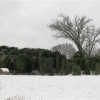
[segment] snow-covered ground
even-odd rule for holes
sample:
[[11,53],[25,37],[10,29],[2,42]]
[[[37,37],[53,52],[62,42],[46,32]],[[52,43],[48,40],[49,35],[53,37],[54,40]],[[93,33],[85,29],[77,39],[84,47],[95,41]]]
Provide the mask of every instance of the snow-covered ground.
[[[19,100],[100,100],[100,76],[66,76],[36,76],[14,75],[0,75],[0,100]],[[13,99],[8,99],[11,98]]]

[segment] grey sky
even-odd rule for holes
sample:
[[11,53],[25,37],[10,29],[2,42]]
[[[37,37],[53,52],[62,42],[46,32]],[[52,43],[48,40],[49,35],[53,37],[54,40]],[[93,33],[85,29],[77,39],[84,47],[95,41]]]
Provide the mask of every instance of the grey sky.
[[51,36],[55,34],[55,33],[47,27],[52,21],[54,19],[58,17],[58,15],[62,13],[67,15],[71,17],[72,19],[74,16],[75,15],[79,15],[80,17],[85,15],[89,18],[93,19],[93,22],[94,24],[97,28],[100,27],[100,1],[98,0],[35,0],[31,1],[17,0],[2,0],[2,1],[0,0],[0,45],[14,46],[17,47],[22,48],[26,47],[35,48],[42,48],[49,49],[53,46],[58,45],[56,44],[66,43],[66,42],[74,44],[74,43],[71,42],[66,40],[67,39],[55,39]]

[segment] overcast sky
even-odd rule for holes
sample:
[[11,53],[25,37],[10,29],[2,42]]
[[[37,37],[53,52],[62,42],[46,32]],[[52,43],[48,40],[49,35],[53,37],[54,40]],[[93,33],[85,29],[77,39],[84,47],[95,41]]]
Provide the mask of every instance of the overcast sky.
[[52,21],[52,20],[58,17],[58,15],[62,13],[67,15],[71,17],[73,20],[74,15],[84,16],[84,15],[88,17],[89,18],[93,19],[93,22],[94,24],[97,28],[100,27],[100,1],[98,0],[35,0],[31,1],[17,0],[2,0],[2,1],[0,0],[0,45],[13,46],[21,48],[27,47],[34,48],[40,48],[49,49],[53,46],[64,43],[70,43],[74,45],[75,44],[71,42],[66,39],[56,39],[51,36],[55,34],[56,33],[51,30],[46,26],[49,25]]

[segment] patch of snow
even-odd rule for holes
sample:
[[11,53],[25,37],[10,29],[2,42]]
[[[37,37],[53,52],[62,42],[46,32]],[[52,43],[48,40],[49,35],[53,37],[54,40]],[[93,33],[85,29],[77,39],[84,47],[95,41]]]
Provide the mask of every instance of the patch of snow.
[[[8,98],[12,98],[12,100],[14,97],[18,98],[22,98],[22,100],[100,100],[100,76],[85,76],[87,75],[81,76],[45,76],[23,75],[0,75],[0,80],[3,80],[0,82],[3,87],[3,88],[0,92],[0,100],[7,100]],[[14,99],[15,100],[20,100],[18,99]]]

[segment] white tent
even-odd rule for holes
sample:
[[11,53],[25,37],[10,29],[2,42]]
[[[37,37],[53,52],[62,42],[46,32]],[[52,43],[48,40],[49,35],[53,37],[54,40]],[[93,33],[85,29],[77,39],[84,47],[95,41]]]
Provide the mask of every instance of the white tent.
[[0,68],[0,74],[9,74],[9,69],[5,68]]

